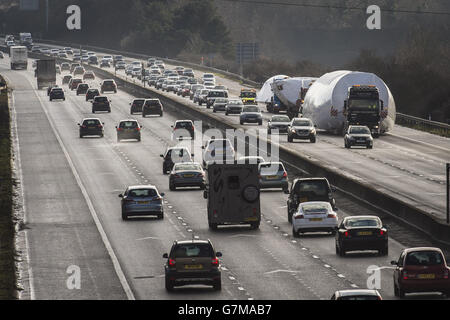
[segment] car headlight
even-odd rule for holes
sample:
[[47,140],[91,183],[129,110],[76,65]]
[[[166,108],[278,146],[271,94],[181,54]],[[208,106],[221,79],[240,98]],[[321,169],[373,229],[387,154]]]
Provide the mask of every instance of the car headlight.
[[295,133],[297,131],[295,129],[291,129],[291,133]]
[[310,132],[313,134],[317,133],[316,132],[316,131],[313,127],[313,130],[312,128]]

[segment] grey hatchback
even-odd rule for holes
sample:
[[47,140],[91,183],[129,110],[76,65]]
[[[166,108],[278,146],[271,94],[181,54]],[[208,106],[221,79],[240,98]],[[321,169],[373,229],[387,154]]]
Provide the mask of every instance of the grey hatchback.
[[117,134],[117,142],[119,142],[123,139],[136,139],[137,141],[141,141],[141,130],[142,128],[137,121],[133,119],[128,119],[130,120],[122,120],[120,121],[118,126],[116,126]]
[[164,215],[163,204],[163,199],[164,193],[159,193],[156,187],[152,185],[138,185],[136,186],[130,186],[125,190],[124,194],[119,194],[119,197],[123,199],[121,200],[122,214],[122,219],[127,220],[131,216],[141,216],[156,215],[159,219],[163,219]]

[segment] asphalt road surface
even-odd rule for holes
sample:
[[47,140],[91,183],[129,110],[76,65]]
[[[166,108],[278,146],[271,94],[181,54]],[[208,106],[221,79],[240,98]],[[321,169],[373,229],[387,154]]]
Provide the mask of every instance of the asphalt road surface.
[[[400,251],[412,241],[428,244],[426,240],[412,236],[403,242],[404,234],[391,233],[389,256],[381,257],[373,253],[355,253],[343,258],[335,255],[334,238],[327,234],[308,235],[295,240],[291,235],[291,227],[286,218],[286,196],[280,190],[262,192],[261,206],[263,219],[259,230],[250,230],[245,227],[226,227],[214,232],[209,230],[206,215],[206,203],[199,189],[169,191],[168,176],[162,174],[162,161],[159,156],[168,145],[173,145],[170,126],[178,117],[166,112],[163,117],[142,117],[129,115],[129,103],[134,97],[120,91],[116,94],[107,94],[112,101],[112,112],[92,115],[90,103],[65,87],[66,101],[49,102],[45,91],[37,91],[32,71],[11,71],[6,57],[0,64],[0,71],[13,86],[13,109],[16,113],[27,222],[27,235],[30,259],[32,297],[38,299],[222,299],[329,299],[335,290],[367,287],[367,267],[375,265],[381,268],[381,286],[379,291],[385,299],[393,299],[392,271],[389,262],[398,258]],[[168,252],[174,239],[190,239],[193,234],[201,238],[210,238],[217,250],[222,252],[222,291],[218,292],[203,286],[180,287],[170,294],[164,288],[163,253]],[[156,185],[160,192],[165,192],[165,216],[164,220],[148,219],[132,219],[126,222],[121,220],[119,195],[129,185],[148,183]],[[294,145],[299,151],[336,157],[348,153],[334,137],[324,136],[324,140],[315,145],[300,143]],[[117,143],[115,126],[121,119],[136,118],[144,126],[141,142],[127,141]],[[83,117],[99,117],[105,124],[105,138],[78,138],[78,123]],[[368,210],[342,196],[338,196],[339,216],[358,214]],[[81,273],[81,289],[68,289],[68,266],[79,266]],[[388,156],[396,137],[392,136],[393,142],[377,140],[373,150],[377,152],[376,157]],[[347,159],[380,163],[361,154],[366,150],[354,150]],[[408,296],[414,298],[443,299],[439,294]],[[429,187],[426,179],[414,178],[421,187]],[[433,159],[443,162],[442,155],[432,155]],[[386,176],[386,164],[378,171]],[[431,176],[432,172],[424,163],[424,169]],[[345,166],[358,167],[344,160]],[[420,148],[430,148],[425,144]]]

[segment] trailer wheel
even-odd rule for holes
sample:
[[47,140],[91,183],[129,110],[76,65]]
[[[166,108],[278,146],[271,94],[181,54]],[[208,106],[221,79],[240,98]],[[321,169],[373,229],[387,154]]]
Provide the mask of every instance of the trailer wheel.
[[259,229],[260,224],[259,220],[258,222],[252,223],[251,224],[251,229],[255,230],[258,229]]
[[217,223],[213,223],[209,222],[209,228],[213,230],[217,230],[217,225],[218,227]]

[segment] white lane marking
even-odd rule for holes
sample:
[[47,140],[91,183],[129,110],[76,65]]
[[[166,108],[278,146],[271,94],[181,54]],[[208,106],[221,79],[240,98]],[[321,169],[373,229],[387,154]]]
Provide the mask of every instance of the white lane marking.
[[229,238],[245,237],[256,237],[256,235],[241,234],[237,234],[235,235],[229,236]]
[[[389,135],[402,139],[407,140],[411,142],[422,144],[433,148],[442,150],[443,151],[448,152],[448,149],[435,145],[425,142],[422,141],[409,138],[395,134],[391,133],[386,134]],[[391,143],[384,141],[386,143],[391,144]]]
[[[70,156],[60,136],[57,131],[53,122],[44,106],[45,104],[37,93],[38,92],[34,91],[35,96],[37,97],[41,104],[41,106],[50,124],[59,143],[71,169],[73,174],[80,189],[84,197],[87,204],[92,217],[100,234],[102,240],[112,261],[115,271],[124,290],[129,300],[135,300],[135,297],[127,281],[125,274],[124,274],[119,261],[105,232],[86,189],[83,184],[80,177]],[[33,86],[28,78],[26,78],[32,88]]]
[[[24,183],[20,153],[20,147],[18,131],[17,124],[17,114],[15,106],[15,100],[14,91],[12,91],[11,96],[10,110],[12,110],[13,129],[15,141],[17,165],[18,166],[17,171],[19,175],[20,182],[20,189],[22,205],[23,217],[23,222],[26,226],[27,221],[26,206],[24,192]],[[25,258],[27,262],[28,284],[29,282],[30,297],[31,301],[36,299],[34,285],[34,281],[33,272],[31,267],[29,246],[28,233],[25,228],[24,232],[25,244],[26,249],[25,252]],[[9,85],[8,84],[8,88],[11,84],[11,81],[7,76],[3,75]]]
[[137,239],[135,240],[138,241],[150,239],[154,240],[158,240],[161,238],[155,237],[149,237],[151,236]]
[[288,270],[278,269],[276,270],[270,271],[263,273],[269,275],[267,274],[283,273],[297,273],[301,271],[292,270]]

